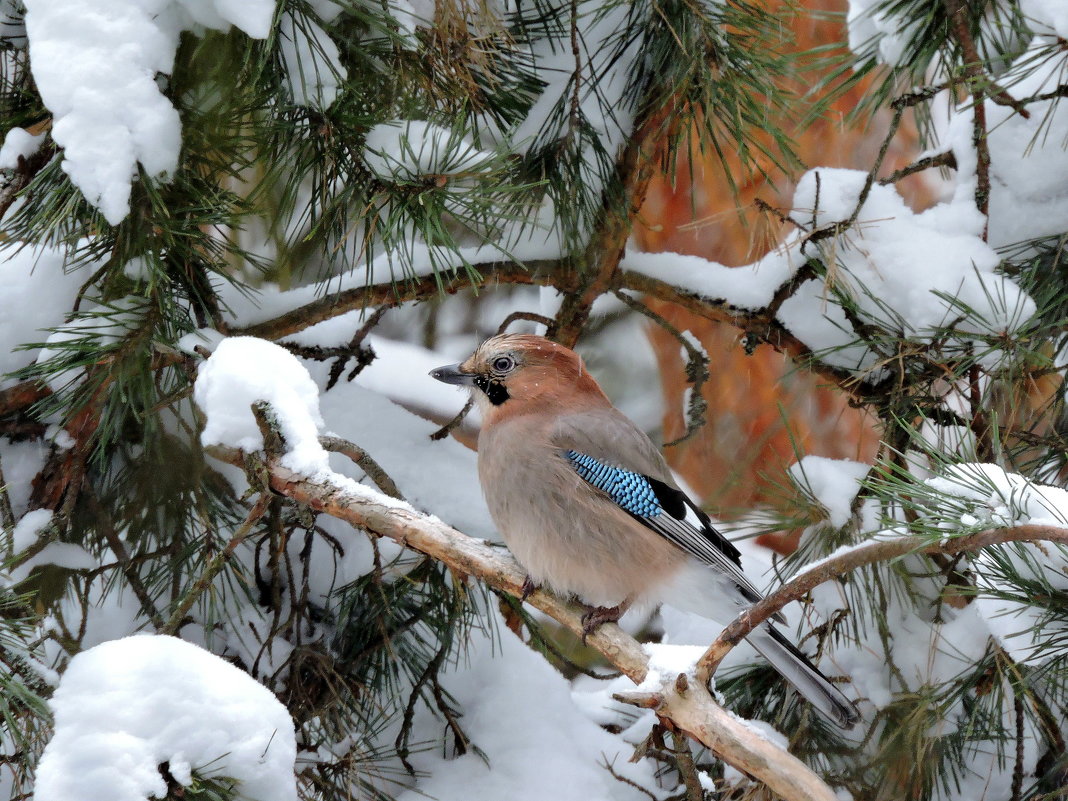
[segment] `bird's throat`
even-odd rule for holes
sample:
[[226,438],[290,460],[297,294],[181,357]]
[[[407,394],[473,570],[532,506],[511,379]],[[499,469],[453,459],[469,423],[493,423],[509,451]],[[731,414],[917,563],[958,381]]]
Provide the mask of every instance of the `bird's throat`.
[[480,375],[475,381],[475,386],[485,393],[492,405],[499,406],[509,399],[509,395],[506,387],[502,383]]

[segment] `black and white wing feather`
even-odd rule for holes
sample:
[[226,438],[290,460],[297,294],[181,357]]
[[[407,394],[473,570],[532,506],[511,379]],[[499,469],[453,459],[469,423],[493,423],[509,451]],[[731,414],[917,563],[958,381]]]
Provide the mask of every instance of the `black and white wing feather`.
[[618,506],[644,525],[731,579],[750,603],[759,601],[763,596],[741,570],[740,551],[712,526],[709,517],[680,490],[650,476],[614,466],[572,448],[560,452],[584,481],[602,492]]

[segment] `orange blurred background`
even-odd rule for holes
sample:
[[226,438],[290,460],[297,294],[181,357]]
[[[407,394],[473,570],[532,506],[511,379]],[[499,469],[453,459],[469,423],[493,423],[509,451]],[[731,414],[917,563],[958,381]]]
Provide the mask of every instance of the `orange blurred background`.
[[[778,507],[786,500],[778,487],[788,483],[784,470],[802,454],[872,461],[879,440],[875,421],[864,412],[849,407],[843,394],[827,386],[766,345],[747,356],[737,328],[704,320],[669,304],[648,300],[653,309],[679,329],[688,329],[700,339],[711,359],[710,378],[702,390],[708,404],[708,424],[686,442],[664,449],[669,460],[719,517],[729,518],[759,506]],[[788,211],[794,186],[786,177],[775,186],[736,162],[728,165],[740,192],[733,194],[716,155],[703,160],[679,158],[675,175],[659,175],[650,186],[635,234],[639,248],[648,252],[670,251],[700,256],[731,267],[752,262],[773,247],[784,232],[777,220],[755,209],[756,198]],[[888,128],[889,115],[850,125],[845,119],[866,87],[863,82],[839,97],[825,116],[802,131],[794,131],[797,120],[777,119],[777,123],[794,136],[797,153],[805,167],[845,167],[870,170]],[[649,332],[659,363],[665,402],[664,441],[670,441],[685,433],[685,393],[688,388],[678,341],[657,325],[650,325]],[[800,51],[847,40],[844,22],[845,0],[805,0],[797,13],[791,13],[782,2],[783,18],[796,35],[792,47]],[[887,154],[881,176],[913,162],[920,150],[914,126],[904,124]],[[923,178],[910,178],[898,186],[914,209],[931,204],[934,193]],[[796,547],[797,533],[761,538],[763,543],[787,553]],[[795,92],[801,93],[824,77],[817,72],[795,76]]]

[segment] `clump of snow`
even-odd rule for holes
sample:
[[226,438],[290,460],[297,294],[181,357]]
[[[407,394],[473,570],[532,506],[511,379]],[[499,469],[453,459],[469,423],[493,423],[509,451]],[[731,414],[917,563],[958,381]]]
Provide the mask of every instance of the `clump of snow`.
[[667,252],[655,253],[627,252],[621,262],[620,268],[649,276],[679,286],[711,299],[724,299],[729,305],[739,308],[754,310],[767,306],[771,301],[777,288],[794,274],[798,265],[804,261],[785,246],[771,251],[755,263],[740,267],[729,267],[695,256]]
[[[70,311],[79,288],[86,278],[82,272],[65,272],[65,254],[61,250],[48,247],[33,248],[14,242],[0,244],[0,316],[0,328],[12,345],[40,342],[47,337],[46,329],[60,326]],[[5,379],[1,375],[29,365],[40,353],[36,350],[19,350],[10,347],[0,349],[0,386],[14,383],[14,379]]]
[[[906,336],[924,336],[964,315],[964,307],[973,310],[956,325],[959,329],[981,333],[998,333],[1016,330],[1035,313],[1035,303],[1010,279],[995,273],[1001,257],[982,238],[985,220],[972,204],[940,204],[918,214],[911,210],[894,187],[875,184],[860,210],[855,227],[821,248],[830,271],[825,283],[849,293],[863,316],[893,331],[900,328]],[[868,175],[860,170],[820,169],[807,172],[800,180],[793,201],[795,209],[805,209],[817,229],[851,217]],[[957,299],[955,305],[942,296]]]
[[475,172],[485,168],[486,164],[494,158],[493,154],[478,150],[468,140],[441,126],[424,121],[409,120],[384,123],[373,126],[366,135],[364,158],[368,166],[375,175],[385,181],[411,181],[426,175],[449,175],[462,172]]
[[198,355],[197,348],[202,348],[213,352],[226,337],[215,328],[204,327],[183,335],[176,344],[179,350],[190,355]]
[[47,443],[41,440],[29,440],[18,442],[12,442],[5,437],[0,437],[0,463],[3,469],[6,482],[6,491],[15,515],[23,514],[27,509],[31,493],[33,479],[43,467],[50,451]]
[[143,282],[148,280],[152,274],[152,268],[144,257],[137,257],[128,261],[123,267],[123,272],[126,277],[135,282]]
[[1063,39],[1068,37],[1068,7],[1060,0],[1020,0],[1020,10],[1026,19],[1035,27],[1039,28],[1040,33],[1042,28],[1047,28],[1048,32],[1053,34]]
[[[37,566],[52,565],[72,570],[92,569],[99,566],[99,562],[94,558],[81,546],[73,543],[59,542],[49,542],[43,548],[5,575],[0,575],[0,585],[9,586],[21,583]],[[43,536],[47,536],[47,531],[53,520],[54,514],[50,509],[37,509],[28,512],[19,519],[11,536],[11,551],[16,557],[39,541]]]
[[177,169],[181,139],[179,114],[161,91],[155,76],[171,73],[180,33],[200,25],[226,31],[234,24],[255,38],[266,38],[275,6],[274,0],[25,0],[32,75],[45,105],[53,115],[52,137],[64,150],[63,169],[91,203],[98,208],[110,224],[117,224],[128,214],[131,183],[140,164],[150,177],[165,179]]
[[[288,80],[289,90],[295,104],[325,110],[336,100],[340,87],[347,79],[347,71],[341,62],[338,47],[318,22],[307,15],[298,15],[289,10],[280,18],[278,35],[280,49]],[[335,5],[333,11],[335,15],[340,10]]]
[[913,37],[916,23],[910,23],[897,14],[889,13],[883,0],[850,0],[847,18],[850,49],[857,53],[871,53],[874,44],[874,52],[878,61],[891,66],[896,66],[901,62],[908,39]]
[[12,169],[16,167],[20,157],[26,158],[33,154],[40,146],[44,139],[44,134],[31,134],[23,128],[15,127],[8,131],[0,148],[0,169]]
[[1035,484],[1023,476],[1008,472],[994,464],[966,463],[952,466],[940,476],[926,480],[926,484],[940,496],[941,502],[936,514],[945,519],[947,526],[958,527],[963,524],[969,527],[1008,527],[1025,524],[1068,527],[1068,491],[1058,487]]
[[250,452],[264,448],[263,438],[251,409],[253,402],[262,401],[269,403],[277,419],[287,450],[282,460],[283,465],[299,473],[313,475],[328,469],[327,454],[317,440],[323,423],[319,408],[318,387],[298,359],[278,345],[253,337],[235,337],[223,340],[209,359],[200,367],[194,389],[194,400],[205,414],[206,423],[200,439],[203,446],[223,445]]
[[690,645],[651,643],[645,643],[641,646],[649,657],[648,671],[644,680],[638,687],[639,690],[658,690],[666,681],[674,681],[679,674],[692,675],[697,663],[707,648],[699,645]]
[[19,519],[12,534],[12,551],[17,554],[34,544],[39,536],[50,524],[53,518],[53,512],[48,509],[36,509],[28,512]]
[[427,28],[432,27],[436,8],[436,4],[431,0],[395,0],[390,5],[390,11],[399,24],[400,30],[410,41],[418,28]]
[[[990,546],[977,553],[973,566],[976,584],[982,593],[972,605],[992,635],[1021,663],[1045,662],[1056,652],[1047,645],[1058,637],[1041,604],[1015,600],[1029,594],[1018,586],[1019,577],[1061,591],[1068,590],[1068,552],[1063,545],[1048,542],[1030,543],[1017,542]],[[1032,525],[1068,528],[1068,491],[1058,487],[1037,484],[992,464],[967,463],[954,466],[926,482],[933,494],[928,501],[928,518],[950,532]]]
[[[1043,236],[1060,235],[1064,229],[1063,221],[1068,215],[1068,152],[1063,145],[1068,137],[1068,109],[1059,97],[1028,104],[1029,119],[1017,114],[1010,108],[986,100],[987,141],[990,154],[989,241],[996,248]],[[1064,81],[1064,59],[1041,53],[1050,45],[1049,36],[1035,39],[1010,72],[998,79],[1015,97],[1027,97],[1054,91]],[[947,128],[945,142],[958,163],[955,200],[973,205],[976,186],[977,157],[972,143],[973,111],[966,103],[954,113]],[[1068,7],[1058,2],[1059,14],[1047,16],[1051,23],[1064,25]]]
[[828,458],[810,455],[804,457],[788,469],[795,484],[826,510],[830,526],[840,528],[848,523],[852,515],[851,506],[869,469],[869,465],[850,460]]
[[294,769],[296,750],[292,719],[272,693],[240,669],[198,647],[173,637],[143,635],[110,641],[80,653],[72,659],[50,702],[55,718],[55,733],[42,755],[36,775],[35,798],[41,801],[69,801],[73,799],[109,799],[113,801],[142,801],[167,794],[167,786],[158,766],[166,762],[174,779],[188,787],[193,773],[230,777],[240,782],[239,793],[253,801],[296,801]]

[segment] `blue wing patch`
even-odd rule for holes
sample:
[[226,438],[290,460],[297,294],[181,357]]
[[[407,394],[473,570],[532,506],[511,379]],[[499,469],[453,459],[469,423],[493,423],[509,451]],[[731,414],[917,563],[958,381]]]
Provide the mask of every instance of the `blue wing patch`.
[[621,508],[631,514],[642,517],[657,517],[664,511],[652,485],[646,477],[637,473],[605,464],[585,454],[572,450],[568,450],[563,453],[583,480],[604,492]]
[[762,595],[741,570],[740,554],[737,548],[713,527],[708,516],[678,489],[649,476],[607,464],[579,451],[570,449],[559,451],[580,477],[591,486],[606,494],[609,499],[644,525],[694,556],[717,569],[733,580],[745,597],[752,602],[759,601]]

